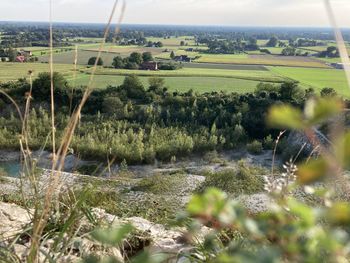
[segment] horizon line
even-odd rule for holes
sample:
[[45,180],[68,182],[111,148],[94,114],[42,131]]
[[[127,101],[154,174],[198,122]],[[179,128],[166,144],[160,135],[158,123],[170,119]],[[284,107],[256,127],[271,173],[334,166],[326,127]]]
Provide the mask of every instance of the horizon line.
[[[311,26],[304,25],[300,26],[286,25],[263,25],[265,26],[257,25],[237,25],[215,24],[168,24],[146,23],[121,23],[121,26],[162,26],[185,27],[214,27],[237,28],[283,28],[306,29],[329,29],[333,30],[332,26],[319,26],[309,25]],[[53,24],[72,24],[87,25],[91,24],[96,25],[105,25],[108,23],[102,22],[83,22],[61,21],[53,21]],[[0,20],[0,24],[3,23],[30,23],[49,24],[49,21],[44,21],[22,20]],[[350,29],[350,27],[341,27],[341,29]],[[113,26],[118,24],[112,23]]]

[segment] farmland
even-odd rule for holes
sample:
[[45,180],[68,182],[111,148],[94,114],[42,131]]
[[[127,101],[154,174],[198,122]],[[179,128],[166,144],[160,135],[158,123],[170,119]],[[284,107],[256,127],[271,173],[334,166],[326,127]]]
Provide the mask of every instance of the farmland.
[[[256,87],[259,82],[250,80],[238,79],[215,77],[164,77],[165,82],[165,86],[171,91],[186,92],[191,89],[195,91],[200,93],[207,92],[211,92],[215,90],[230,92],[234,92],[241,93],[250,92],[254,91]],[[109,85],[113,86],[117,86],[122,84],[124,80],[124,76],[106,75],[96,75],[94,79],[93,88],[104,88]],[[78,75],[75,81],[73,77],[67,79],[73,85],[87,85],[89,81],[90,75],[88,74],[78,74]],[[149,77],[141,76],[140,79],[144,86],[147,87],[149,86]]]
[[[328,63],[340,62],[340,58],[322,58],[303,56],[280,56],[284,47],[266,47],[267,40],[257,40],[259,47],[269,50],[271,54],[262,54],[259,50],[233,54],[211,54],[207,52],[208,46],[203,44],[198,44],[194,36],[168,37],[147,37],[147,41],[153,43],[162,42],[163,47],[149,47],[138,45],[117,45],[107,42],[102,50],[101,58],[104,62],[105,68],[98,68],[94,85],[97,88],[104,88],[108,85],[120,85],[126,75],[138,75],[143,83],[147,86],[149,77],[154,76],[164,78],[166,86],[171,90],[184,91],[190,89],[200,92],[225,90],[241,92],[253,90],[259,82],[279,83],[290,80],[299,82],[304,88],[311,87],[319,90],[325,87],[334,87],[342,94],[347,95],[346,84],[343,72],[330,68]],[[71,83],[78,85],[86,85],[91,71],[87,66],[87,61],[92,57],[97,56],[102,39],[89,37],[67,38],[71,46],[65,47],[55,47],[53,56],[55,70],[64,74]],[[128,57],[132,52],[151,52],[155,59],[161,61],[170,61],[170,55],[173,50],[176,56],[187,55],[193,59],[194,63],[183,63],[183,69],[171,71],[151,71],[115,69],[111,68],[114,56]],[[28,76],[26,72],[30,69],[37,73],[43,71],[48,71],[49,51],[48,47],[23,47],[23,49],[32,51],[34,56],[38,57],[40,63],[17,64],[7,63],[0,63],[0,81],[2,82]],[[299,47],[297,50],[311,54],[325,50],[327,46]],[[75,57],[75,47],[77,47],[77,62],[78,66],[77,79],[73,81],[73,64]],[[329,41],[328,46],[333,46],[334,42]],[[285,45],[289,41],[282,40]]]
[[324,69],[302,68],[276,67],[268,67],[271,71],[282,76],[293,79],[299,81],[302,86],[306,88],[311,87],[319,91],[323,88],[327,87],[331,87],[335,89],[338,93],[343,95],[349,97],[350,95],[349,89],[347,85],[347,82],[344,71],[340,70],[330,69]]

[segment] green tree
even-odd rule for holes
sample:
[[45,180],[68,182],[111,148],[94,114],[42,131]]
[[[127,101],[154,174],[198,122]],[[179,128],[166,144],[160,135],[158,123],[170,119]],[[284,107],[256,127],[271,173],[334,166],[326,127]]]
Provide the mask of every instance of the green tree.
[[[95,65],[97,57],[91,57],[88,61],[88,65]],[[103,65],[103,61],[102,58],[99,58],[97,64],[98,66],[102,66]]]
[[270,38],[266,45],[268,47],[276,47],[276,46],[278,43],[278,38],[275,36],[274,36]]
[[175,54],[174,51],[171,51],[170,58],[173,59],[175,58]]
[[[48,100],[51,94],[51,77],[50,73],[46,72],[42,73],[39,73],[38,77],[34,80],[33,85],[33,91],[32,93],[34,98],[39,99]],[[66,94],[67,90],[69,90],[69,86],[67,81],[63,76],[63,75],[57,72],[54,72],[53,77],[54,92],[55,96],[59,96],[62,98],[63,95]]]
[[133,52],[129,57],[129,62],[134,63],[136,63],[138,65],[142,64],[143,61],[142,54],[141,54],[137,52]]
[[145,62],[153,61],[154,60],[151,52],[144,52],[142,55],[142,60]]
[[112,114],[118,112],[122,110],[124,106],[124,104],[118,97],[112,96],[113,97],[108,97],[104,98],[102,107],[104,113]]
[[185,46],[185,41],[182,40],[180,43],[180,46]]
[[135,75],[133,75],[125,77],[123,84],[121,86],[122,89],[126,91],[127,96],[132,99],[144,99],[146,96],[146,92],[142,83],[139,78]]
[[327,88],[323,88],[320,93],[322,97],[335,97],[337,95],[337,91],[336,93],[335,89],[326,87]]
[[114,57],[112,64],[114,68],[121,69],[125,68],[125,62],[121,56],[118,56]]
[[6,52],[10,62],[14,62],[16,60],[17,54],[17,50],[12,48],[13,47],[9,47]]

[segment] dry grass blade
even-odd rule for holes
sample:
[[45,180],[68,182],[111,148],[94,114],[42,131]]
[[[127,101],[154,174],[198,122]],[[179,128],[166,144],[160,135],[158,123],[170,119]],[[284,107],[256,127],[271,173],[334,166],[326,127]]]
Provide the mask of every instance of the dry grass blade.
[[332,7],[330,1],[331,0],[324,0],[325,5],[330,22],[332,27],[334,31],[335,37],[339,51],[342,63],[343,63],[349,90],[350,88],[350,61],[349,56],[343,37],[340,29],[337,24],[336,18]]
[[[97,65],[106,41],[115,12],[117,6],[118,0],[116,0],[113,6],[112,11],[105,30],[103,40],[100,46],[98,54],[91,74],[89,83],[81,101],[74,113],[73,113],[65,130],[61,144],[57,152],[56,157],[54,156],[53,160],[52,171],[48,187],[46,191],[44,202],[43,209],[39,217],[34,219],[34,226],[29,258],[28,257],[29,262],[36,262],[40,240],[42,234],[47,222],[51,209],[53,201],[53,197],[57,194],[57,190],[62,169],[63,169],[65,158],[67,154],[69,146],[72,140],[74,132],[80,117],[81,111],[93,89],[92,87],[95,73],[97,68]],[[51,91],[53,91],[53,82],[51,81],[52,87]],[[53,131],[55,129],[53,121]],[[51,107],[54,107],[53,103]],[[50,28],[51,30],[51,23]]]
[[54,80],[53,59],[53,27],[52,23],[53,5],[52,0],[50,0],[50,39],[49,43],[50,47],[50,58],[49,62],[50,68],[50,77],[51,105],[51,121],[52,135],[53,163],[55,162],[56,156],[56,149],[55,132],[56,134],[55,127],[55,116],[54,95]]

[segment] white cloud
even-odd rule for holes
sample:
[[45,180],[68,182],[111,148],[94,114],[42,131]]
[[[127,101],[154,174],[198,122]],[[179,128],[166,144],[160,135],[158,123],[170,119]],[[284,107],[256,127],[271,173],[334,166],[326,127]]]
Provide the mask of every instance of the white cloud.
[[[127,10],[124,22],[129,23],[164,24],[200,24],[231,25],[249,25],[272,26],[280,25],[299,26],[326,26],[328,23],[322,0],[126,0],[127,4]],[[105,22],[107,19],[114,1],[115,0],[53,0],[54,4],[54,20],[59,21],[86,22]],[[6,12],[1,12],[1,16],[0,20],[25,20],[44,21],[48,19],[49,0],[0,0],[0,10],[6,10]],[[341,25],[350,27],[350,18],[348,15],[350,11],[350,0],[332,0],[337,16],[338,20]],[[18,12],[19,4],[24,11]]]

